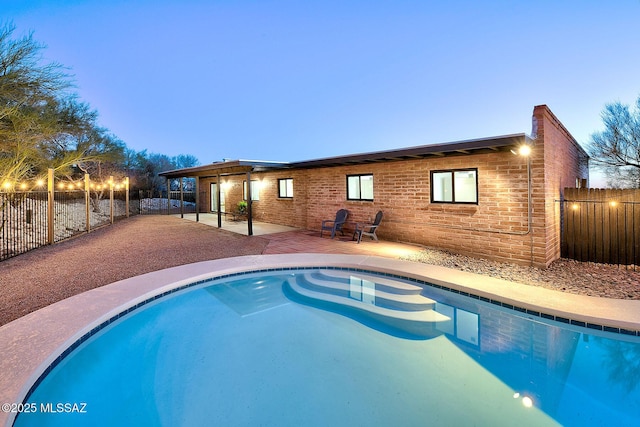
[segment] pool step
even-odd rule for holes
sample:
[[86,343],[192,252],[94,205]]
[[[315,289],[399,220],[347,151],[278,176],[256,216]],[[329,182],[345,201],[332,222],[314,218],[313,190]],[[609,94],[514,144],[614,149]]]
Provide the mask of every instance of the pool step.
[[[366,275],[351,275],[347,277],[339,277],[339,281],[333,276],[315,273],[305,273],[299,281],[301,286],[314,291],[346,297],[366,303],[397,310],[416,311],[435,309],[436,301],[420,295],[421,287],[403,283],[394,283],[380,284],[378,278]],[[404,293],[408,291],[412,293]]]
[[376,288],[382,290],[388,289],[389,292],[400,294],[419,294],[424,290],[420,286],[404,282],[399,280],[358,272],[338,270],[318,270],[311,273],[314,277],[328,280],[343,281],[349,283],[350,279],[354,276],[358,278],[376,283]]
[[288,295],[318,308],[327,308],[344,315],[355,318],[361,322],[380,329],[377,325],[383,325],[388,328],[419,338],[428,338],[442,334],[435,327],[441,322],[451,321],[449,317],[435,311],[436,302],[415,292],[422,289],[418,286],[360,273],[331,271],[330,273],[314,271],[290,277],[283,285]]

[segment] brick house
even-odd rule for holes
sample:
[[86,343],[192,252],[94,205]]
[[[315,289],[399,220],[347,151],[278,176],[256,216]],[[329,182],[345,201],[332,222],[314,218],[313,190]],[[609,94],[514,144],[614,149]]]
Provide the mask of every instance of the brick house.
[[[348,208],[350,223],[371,221],[379,209],[385,213],[378,235],[381,239],[413,243],[496,260],[545,267],[560,256],[561,199],[564,188],[585,185],[588,179],[588,156],[546,105],[534,107],[532,135],[519,134],[287,163],[235,160],[161,173],[166,178],[196,177],[199,212],[232,212],[240,200],[251,199],[249,206],[253,220],[319,231],[322,219],[331,219],[339,208]],[[527,156],[519,151],[523,146],[531,150]]]

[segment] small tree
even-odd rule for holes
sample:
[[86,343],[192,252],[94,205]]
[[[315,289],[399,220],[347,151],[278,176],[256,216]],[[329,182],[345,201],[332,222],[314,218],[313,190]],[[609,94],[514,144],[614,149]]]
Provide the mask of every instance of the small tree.
[[52,122],[50,113],[52,106],[57,106],[57,95],[70,86],[69,78],[63,71],[61,66],[56,63],[41,65],[39,53],[44,46],[34,41],[31,35],[16,39],[12,38],[15,27],[11,24],[0,25],[0,177],[9,181],[15,181],[38,173],[42,140],[51,134]]
[[608,184],[614,187],[623,187],[640,188],[640,95],[632,111],[629,106],[618,102],[607,104],[602,114],[605,130],[592,134],[588,147],[589,153],[596,167],[600,168],[607,176]]
[[45,47],[33,40],[32,34],[14,39],[13,34],[15,28],[11,23],[0,27],[0,177],[10,183],[44,174],[48,168],[54,168],[57,175],[71,175],[75,169],[91,162],[103,162],[113,157],[101,149],[101,139],[96,137],[106,132],[96,126],[97,112],[90,109],[89,105],[79,101],[76,95],[67,91],[72,85],[71,78],[58,63],[41,64],[40,52]]

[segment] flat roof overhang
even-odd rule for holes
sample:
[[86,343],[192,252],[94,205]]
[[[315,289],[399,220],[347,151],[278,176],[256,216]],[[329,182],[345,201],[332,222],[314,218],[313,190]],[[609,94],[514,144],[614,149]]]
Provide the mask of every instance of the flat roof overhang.
[[234,175],[245,174],[248,172],[254,172],[263,171],[271,169],[279,169],[286,168],[289,163],[283,162],[253,161],[254,160],[231,160],[194,167],[167,171],[159,173],[158,175],[168,178],[197,177],[205,177]]
[[[270,170],[305,169],[383,162],[451,156],[471,155],[511,150],[524,144],[532,145],[533,141],[525,133],[440,144],[425,145],[406,148],[358,154],[340,156],[288,163],[253,160],[231,160],[200,166],[162,172],[158,175],[169,179],[196,178],[196,205],[199,205],[199,178],[207,178],[246,174],[248,182],[251,178],[251,173]],[[249,186],[247,195],[248,203],[248,235],[252,235],[252,205]],[[222,226],[221,212],[218,212],[218,229]],[[218,200],[220,200],[220,188],[218,187]],[[199,221],[198,211],[196,211],[196,221]]]
[[349,155],[290,163],[289,168],[309,168],[335,166],[405,160],[410,159],[421,159],[425,158],[479,154],[500,151],[508,151],[523,144],[532,145],[534,141],[525,134],[517,134],[447,143],[418,146],[391,150]]
[[163,172],[158,175],[168,178],[195,177],[206,177],[244,174],[248,172],[256,172],[283,169],[300,169],[349,165],[413,159],[480,154],[501,151],[507,151],[524,144],[533,145],[534,140],[523,133],[446,143],[417,146],[405,148],[324,158],[294,162],[274,162],[251,160],[236,160],[213,163],[206,165]]

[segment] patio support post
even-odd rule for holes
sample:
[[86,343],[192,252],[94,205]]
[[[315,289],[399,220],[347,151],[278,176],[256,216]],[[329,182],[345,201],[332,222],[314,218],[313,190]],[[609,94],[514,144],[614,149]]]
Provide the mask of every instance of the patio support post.
[[183,187],[184,179],[182,176],[179,181],[180,189],[180,210],[181,218],[184,218],[184,196]]
[[196,218],[196,222],[199,222],[199,205],[200,207],[199,200],[199,193],[200,195],[199,188],[199,178],[197,175],[195,178],[195,204],[196,204],[195,208]]
[[167,197],[167,214],[170,215],[171,213],[171,207],[170,188],[170,178],[167,177],[166,179]]
[[253,235],[252,219],[252,205],[251,182],[251,172],[247,170],[247,215],[248,233],[249,237]]
[[216,201],[217,211],[217,220],[218,228],[222,228],[222,222],[221,201],[221,178],[219,172],[216,177],[217,181],[216,190],[216,195],[215,195],[217,202]]

